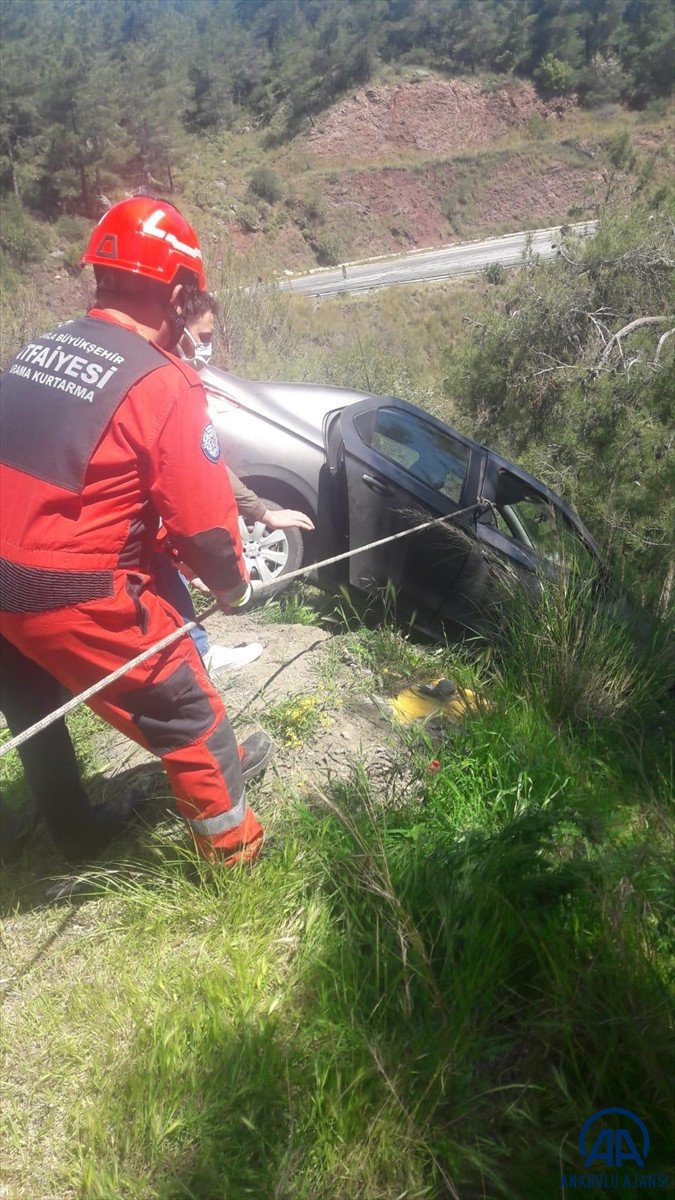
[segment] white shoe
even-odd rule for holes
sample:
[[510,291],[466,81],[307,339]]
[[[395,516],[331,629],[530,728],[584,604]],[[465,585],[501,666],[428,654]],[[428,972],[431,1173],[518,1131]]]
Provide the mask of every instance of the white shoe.
[[263,646],[255,642],[234,647],[227,647],[215,644],[210,646],[204,657],[204,664],[210,677],[224,669],[237,670],[259,658],[263,651]]

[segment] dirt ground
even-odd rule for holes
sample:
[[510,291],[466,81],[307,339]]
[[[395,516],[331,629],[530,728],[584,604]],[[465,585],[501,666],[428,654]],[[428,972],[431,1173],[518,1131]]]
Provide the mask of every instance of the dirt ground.
[[305,140],[307,151],[317,161],[331,160],[372,161],[391,155],[395,151],[416,151],[422,154],[442,154],[483,148],[512,129],[522,126],[535,114],[544,117],[561,115],[575,104],[573,100],[544,101],[531,83],[512,84],[496,88],[429,77],[413,84],[383,85],[363,88],[336,105],[318,121]]
[[456,208],[462,231],[458,236],[443,209],[444,199],[462,179],[461,169],[452,165],[427,166],[423,171],[404,168],[383,168],[379,170],[344,172],[336,183],[326,182],[325,192],[330,214],[336,221],[348,214],[351,253],[366,257],[372,248],[375,230],[379,231],[377,244],[379,252],[394,252],[462,241],[507,224],[517,223],[526,228],[563,216],[572,205],[588,206],[595,198],[601,185],[601,175],[590,165],[586,168],[555,161],[535,172],[526,160],[516,161],[504,169],[469,184],[472,197],[470,209]]
[[[311,696],[321,717],[309,735],[292,744],[277,736],[277,753],[268,771],[268,786],[279,782],[301,794],[350,776],[356,764],[361,764],[372,782],[382,782],[401,771],[402,738],[392,722],[387,700],[372,693],[371,676],[357,664],[343,635],[334,636],[316,626],[265,624],[254,614],[236,617],[215,616],[208,621],[210,642],[233,646],[254,641],[263,645],[263,655],[240,671],[222,671],[212,681],[220,692],[240,740],[261,726],[274,732],[265,718],[271,709],[292,698]],[[111,728],[100,737],[96,756],[102,761],[104,778],[114,792],[116,778],[143,764],[157,761]],[[107,791],[103,780],[102,793]]]

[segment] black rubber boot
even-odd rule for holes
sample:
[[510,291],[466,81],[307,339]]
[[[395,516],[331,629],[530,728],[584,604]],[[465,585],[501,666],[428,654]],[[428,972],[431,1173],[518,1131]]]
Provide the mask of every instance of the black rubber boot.
[[275,754],[276,747],[270,736],[260,730],[247,737],[241,744],[244,751],[241,761],[241,768],[243,780],[247,783],[261,773]]

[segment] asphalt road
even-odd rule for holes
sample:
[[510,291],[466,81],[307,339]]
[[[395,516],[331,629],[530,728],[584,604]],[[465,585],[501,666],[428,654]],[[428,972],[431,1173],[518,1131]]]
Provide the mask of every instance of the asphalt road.
[[[338,268],[320,269],[309,274],[283,280],[281,287],[294,293],[317,297],[358,293],[407,283],[426,282],[476,273],[493,263],[501,263],[504,267],[517,264],[521,259],[529,236],[533,254],[545,258],[555,254],[555,244],[560,226],[544,230],[524,231],[481,241],[419,251],[410,254],[346,264]],[[596,222],[589,221],[571,225],[571,229],[582,235],[593,233]]]

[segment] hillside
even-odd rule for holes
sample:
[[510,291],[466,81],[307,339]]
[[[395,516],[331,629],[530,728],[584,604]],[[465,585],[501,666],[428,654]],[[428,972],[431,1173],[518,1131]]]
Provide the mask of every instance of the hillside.
[[[313,267],[573,220],[595,215],[605,193],[606,147],[618,131],[629,130],[640,168],[650,159],[657,177],[668,174],[672,123],[657,113],[648,120],[615,107],[601,119],[580,109],[573,101],[542,101],[531,84],[514,84],[496,89],[484,83],[451,82],[438,78],[415,79],[412,73],[403,81],[360,90],[332,107],[310,130],[278,148],[265,148],[266,135],[250,128],[224,140],[203,143],[176,176],[214,250],[250,260],[252,271],[308,270]],[[263,181],[256,179],[262,163]]]
[[[620,131],[628,130],[637,158],[635,172],[649,168],[655,180],[668,176],[672,126],[666,109],[642,115],[614,105],[594,114],[579,107],[573,96],[544,99],[529,81],[449,80],[425,70],[405,68],[396,79],[353,90],[291,138],[277,139],[274,126],[238,124],[232,130],[191,135],[171,172],[172,193],[199,228],[209,258],[219,264],[233,254],[257,274],[314,267],[595,216],[606,190],[607,146]],[[64,214],[56,222],[31,219],[11,196],[4,201],[2,240],[10,266],[51,254],[53,261],[39,276],[57,282],[56,293],[70,291],[64,274],[73,273],[90,223],[83,217]],[[112,201],[128,193],[125,185],[109,188]]]
[[417,71],[411,80],[359,89],[318,118],[303,141],[313,161],[340,160],[371,162],[380,159],[388,160],[398,152],[416,152],[421,156],[436,157],[484,148],[511,130],[520,129],[533,117],[561,116],[575,106],[572,97],[543,100],[531,83],[515,83],[480,87],[465,81],[431,77],[427,71]]

